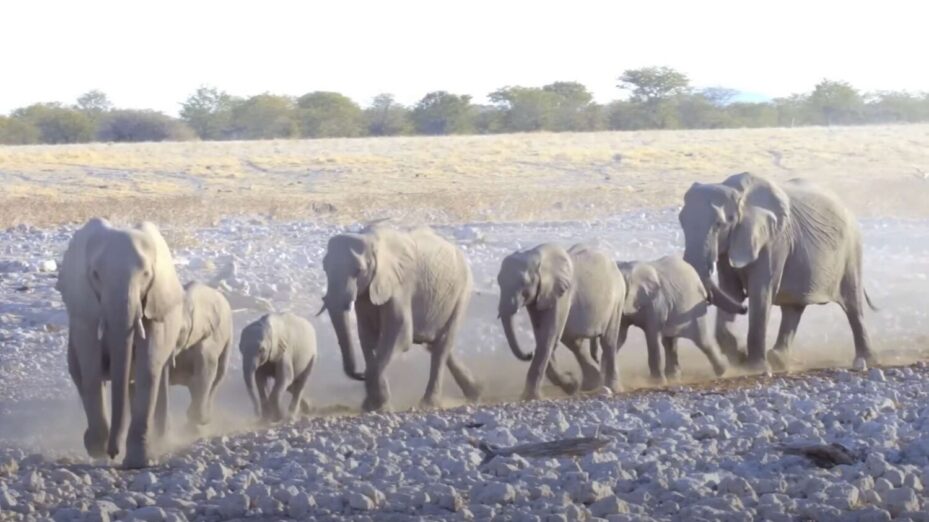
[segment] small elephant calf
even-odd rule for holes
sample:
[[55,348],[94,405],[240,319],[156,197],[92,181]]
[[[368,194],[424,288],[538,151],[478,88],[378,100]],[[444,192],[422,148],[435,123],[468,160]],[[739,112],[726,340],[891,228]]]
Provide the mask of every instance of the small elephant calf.
[[[690,339],[708,358],[717,376],[723,375],[727,368],[712,333],[708,327],[706,317],[710,303],[730,313],[746,314],[747,308],[721,291],[709,295],[695,269],[679,256],[667,256],[651,262],[622,262],[616,263],[626,280],[627,291],[620,331],[618,346],[624,345],[629,325],[637,326],[644,331],[647,343],[649,367],[652,378],[663,383],[667,376],[679,378],[680,370],[677,354],[677,338]],[[662,353],[659,344],[659,338],[664,348],[665,368],[661,364]]]
[[[300,407],[302,413],[307,413],[309,406],[303,397],[303,393],[317,356],[317,347],[315,330],[309,321],[291,313],[267,314],[249,325],[242,331],[240,346],[243,362],[243,372],[246,385],[257,415],[267,421],[277,422],[293,416]],[[292,397],[288,413],[284,413],[283,394],[286,389]],[[273,379],[274,383],[269,396],[267,387],[268,381]]]
[[169,384],[187,386],[191,396],[191,403],[187,413],[189,424],[193,426],[209,424],[213,401],[218,387],[225,373],[233,339],[233,320],[231,308],[227,300],[219,291],[198,282],[190,282],[184,288],[183,321],[176,346],[173,364],[169,372]]

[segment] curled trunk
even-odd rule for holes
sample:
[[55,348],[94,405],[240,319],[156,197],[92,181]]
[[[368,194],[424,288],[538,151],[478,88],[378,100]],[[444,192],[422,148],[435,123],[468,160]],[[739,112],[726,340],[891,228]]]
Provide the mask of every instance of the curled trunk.
[[515,332],[513,322],[515,314],[508,314],[506,315],[502,315],[501,318],[503,329],[510,348],[516,358],[522,361],[530,361],[532,358],[532,353],[523,352],[518,342]]
[[353,338],[350,334],[348,327],[350,310],[346,308],[339,310],[334,309],[330,305],[327,309],[336,334],[339,346],[341,350],[344,373],[350,378],[355,380],[364,381],[365,377],[363,373],[356,370],[355,354]]

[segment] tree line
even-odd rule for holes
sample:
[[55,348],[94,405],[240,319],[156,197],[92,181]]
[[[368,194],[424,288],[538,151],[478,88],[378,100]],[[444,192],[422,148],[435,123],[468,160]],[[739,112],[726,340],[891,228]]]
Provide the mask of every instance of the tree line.
[[625,70],[616,86],[627,95],[622,99],[599,105],[585,86],[576,82],[556,82],[540,87],[506,86],[488,94],[489,104],[476,104],[469,95],[440,91],[430,92],[412,106],[402,105],[390,94],[377,95],[366,108],[337,92],[315,91],[297,97],[266,93],[241,98],[215,88],[201,87],[181,104],[179,119],[153,110],[115,109],[103,92],[93,90],[79,97],[73,105],[42,103],[20,108],[0,118],[0,143],[9,144],[205,140],[231,140],[416,135],[481,134],[518,132],[665,129],[700,129],[922,122],[929,121],[929,94],[900,91],[862,92],[844,81],[822,80],[810,92],[761,102],[739,101],[737,91],[721,87],[695,88],[685,74],[666,66]]

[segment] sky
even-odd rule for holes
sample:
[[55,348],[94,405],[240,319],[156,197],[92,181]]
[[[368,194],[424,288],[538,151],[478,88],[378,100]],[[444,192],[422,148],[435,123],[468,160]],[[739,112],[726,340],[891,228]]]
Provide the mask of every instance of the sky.
[[118,108],[150,108],[176,115],[182,101],[203,84],[243,96],[266,92],[295,95],[317,90],[340,91],[365,106],[377,93],[390,92],[401,102],[412,104],[429,91],[445,90],[485,100],[488,93],[507,85],[539,86],[555,81],[577,81],[587,85],[602,103],[622,96],[616,80],[625,69],[656,65],[670,66],[687,74],[696,87],[722,86],[770,97],[808,91],[823,78],[846,81],[863,90],[929,90],[929,68],[924,66],[929,45],[925,30],[929,4],[920,1],[724,0],[545,1],[483,0],[328,0],[239,2],[207,0],[32,0],[3,2],[0,17],[0,114],[39,101],[71,102],[90,89],[103,90]]

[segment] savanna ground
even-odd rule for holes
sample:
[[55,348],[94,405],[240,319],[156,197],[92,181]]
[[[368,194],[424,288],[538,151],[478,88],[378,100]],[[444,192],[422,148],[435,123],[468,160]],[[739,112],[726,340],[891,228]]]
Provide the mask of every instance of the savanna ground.
[[[929,481],[929,411],[921,406],[929,393],[924,366],[858,374],[828,371],[773,378],[734,378],[614,397],[515,404],[527,368],[509,354],[496,319],[495,275],[502,255],[540,241],[600,240],[619,259],[647,259],[673,253],[682,246],[675,212],[685,190],[695,181],[713,182],[745,170],[780,180],[803,176],[835,190],[860,217],[864,234],[866,286],[883,311],[865,317],[879,357],[886,364],[909,364],[929,355],[926,333],[929,244],[929,125],[867,127],[388,138],[339,140],[0,147],[0,509],[25,519],[59,513],[62,519],[91,519],[104,512],[113,517],[224,519],[246,516],[318,518],[405,516],[470,519],[629,515],[627,519],[718,519],[748,513],[768,520],[783,515],[822,520],[846,513],[872,520],[915,513],[928,504],[920,480]],[[45,262],[58,259],[73,228],[93,215],[124,223],[146,219],[159,223],[173,249],[181,277],[223,286],[236,310],[236,330],[269,309],[291,309],[307,317],[317,310],[325,283],[319,264],[327,237],[345,227],[387,216],[398,222],[431,224],[462,247],[471,263],[476,291],[457,348],[473,371],[488,384],[488,404],[435,413],[316,418],[269,430],[253,426],[235,354],[220,393],[215,436],[178,451],[150,473],[120,473],[101,463],[87,463],[79,443],[83,414],[65,368],[65,316]],[[797,368],[849,367],[852,340],[840,309],[814,306],[803,317],[793,358]],[[485,466],[468,438],[504,445],[597,433],[615,437],[609,448],[582,461],[497,459]],[[360,386],[342,376],[332,328],[324,316],[316,319],[321,361],[311,380],[311,401],[326,411],[352,410],[361,402]],[[878,455],[865,462],[822,472],[802,459],[778,460],[782,444],[836,441]],[[388,374],[399,409],[415,404],[425,384],[426,356],[415,349],[394,359]],[[644,343],[636,332],[619,355],[623,381],[632,389],[644,385]],[[690,347],[681,349],[685,378],[703,380],[711,374],[705,359]],[[449,383],[450,404],[460,404],[460,395]],[[520,334],[527,345],[530,334],[523,323]]]

